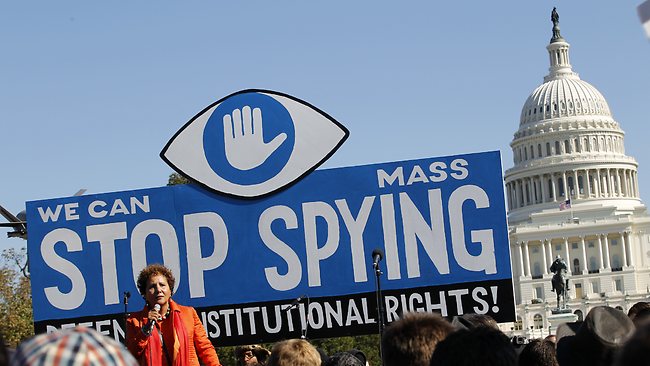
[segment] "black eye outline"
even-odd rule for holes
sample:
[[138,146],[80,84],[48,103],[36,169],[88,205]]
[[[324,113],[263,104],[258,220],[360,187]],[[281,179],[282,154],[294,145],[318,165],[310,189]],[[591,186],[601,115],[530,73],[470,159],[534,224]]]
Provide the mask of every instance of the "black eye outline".
[[[190,181],[199,185],[209,191],[231,198],[249,200],[257,199],[273,195],[288,188],[301,180],[320,166],[332,156],[342,145],[348,138],[350,133],[347,128],[324,111],[305,101],[285,93],[263,89],[246,89],[235,92],[224,97],[206,107],[194,116],[175,133],[166,144],[159,155],[161,159],[175,171]],[[182,134],[187,128],[208,111],[221,103],[231,97],[246,93],[260,93],[279,96],[286,98],[304,106],[316,112],[336,126],[343,134],[335,146],[318,161],[297,177],[290,181],[270,191],[260,194],[248,196],[240,195],[219,190],[193,177],[166,157],[166,154],[178,136]],[[214,171],[211,172],[216,175]]]

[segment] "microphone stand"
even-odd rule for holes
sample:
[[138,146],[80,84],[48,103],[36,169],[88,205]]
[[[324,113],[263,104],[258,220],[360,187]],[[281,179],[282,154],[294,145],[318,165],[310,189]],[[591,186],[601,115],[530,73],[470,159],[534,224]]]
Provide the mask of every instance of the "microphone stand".
[[306,312],[305,316],[306,320],[305,324],[302,330],[301,339],[307,339],[307,334],[309,326],[310,319],[309,315],[310,315],[309,307],[310,303],[310,299],[309,296],[306,296],[307,301]]
[[[124,314],[124,325],[125,335],[126,333],[126,329],[128,316],[130,315],[128,312],[128,301],[131,295],[129,291],[125,291],[123,294]],[[126,343],[126,338],[125,341]]]
[[378,325],[378,329],[380,341],[379,344],[379,356],[383,361],[381,342],[385,326],[384,313],[383,302],[383,298],[381,290],[380,277],[382,273],[379,267],[379,262],[373,264],[375,270],[376,280],[376,297],[377,305]]

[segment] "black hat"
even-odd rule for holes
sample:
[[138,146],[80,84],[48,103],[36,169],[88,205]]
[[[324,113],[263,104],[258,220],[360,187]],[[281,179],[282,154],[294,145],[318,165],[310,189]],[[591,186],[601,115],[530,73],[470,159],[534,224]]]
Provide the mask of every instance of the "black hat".
[[560,365],[611,365],[617,353],[628,340],[633,336],[635,329],[633,322],[621,310],[605,306],[598,306],[590,310],[583,322],[564,323],[559,326],[556,333],[557,345],[557,357]]

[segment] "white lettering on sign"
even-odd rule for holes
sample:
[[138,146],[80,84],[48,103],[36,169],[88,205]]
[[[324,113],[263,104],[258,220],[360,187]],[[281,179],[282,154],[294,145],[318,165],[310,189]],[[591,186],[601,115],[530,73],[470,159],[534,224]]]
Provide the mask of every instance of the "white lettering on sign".
[[[149,196],[145,195],[140,198],[136,197],[129,197],[128,201],[128,205],[121,199],[115,199],[112,203],[108,203],[101,200],[92,201],[87,208],[88,215],[92,218],[97,218],[112,217],[118,215],[134,215],[140,212],[145,213],[150,212]],[[58,204],[54,207],[37,207],[40,218],[43,223],[52,222],[57,222],[63,209],[65,221],[79,220],[80,216],[77,210],[79,207],[79,202],[72,202],[74,203]],[[110,209],[105,209],[110,205]]]
[[[429,175],[425,172],[423,168],[418,165],[414,165],[411,169],[407,180],[405,180],[404,167],[400,166],[395,169],[391,174],[382,169],[377,169],[378,188],[384,188],[387,186],[392,186],[396,181],[398,186],[409,186],[416,183],[429,183],[434,182],[436,183],[445,181],[450,176],[457,180],[462,180],[468,177],[469,173],[467,168],[468,162],[464,159],[459,158],[454,160],[448,165],[443,162],[434,162],[429,165],[428,169]],[[451,171],[449,174],[447,170]]]
[[[383,231],[387,275],[389,280],[420,277],[423,266],[431,263],[440,275],[450,275],[450,257],[464,270],[496,274],[495,244],[492,230],[469,230],[471,242],[467,242],[463,217],[467,210],[486,208],[491,204],[483,188],[473,185],[463,185],[452,191],[448,202],[444,202],[440,189],[429,189],[427,201],[415,201],[405,192],[366,197],[353,208],[345,198],[330,203],[319,201],[301,203],[301,217],[291,207],[279,205],[266,208],[258,218],[257,229],[261,243],[277,256],[265,258],[268,264],[262,269],[269,287],[278,291],[288,291],[300,286],[305,268],[309,287],[323,286],[322,268],[341,248],[341,237],[349,238],[350,262],[354,282],[368,282],[364,234],[373,212]],[[205,275],[227,262],[230,241],[227,222],[216,212],[198,212],[182,216],[186,254],[180,256],[178,233],[172,224],[162,219],[146,219],[129,228],[125,221],[87,226],[84,241],[99,244],[104,295],[103,301],[107,305],[119,303],[118,274],[116,246],[121,241],[130,246],[132,262],[131,273],[135,284],[140,270],[146,266],[148,236],[157,237],[164,262],[177,277],[174,291],[182,281],[188,281],[190,298],[205,298]],[[84,251],[82,237],[72,230],[60,228],[49,232],[42,240],[41,251],[45,264],[68,279],[70,283],[69,292],[53,286],[45,289],[46,298],[55,308],[70,311],[80,306],[86,298],[86,281],[82,273],[74,263],[64,258],[66,252]],[[149,210],[149,198],[144,198],[137,204],[110,203],[116,210],[103,210],[99,200],[93,201],[95,213],[120,214]],[[201,231],[210,231],[214,247],[206,254],[202,253]],[[53,209],[45,208],[40,212],[53,221],[65,207],[59,205]],[[301,228],[303,237],[298,243],[287,242],[288,234]],[[458,161],[452,171],[460,178],[468,176],[463,171],[462,162]],[[445,234],[445,217],[449,217],[450,239]],[[180,258],[187,259],[187,273],[182,273]],[[398,235],[404,242],[403,254],[398,248]],[[53,247],[59,242],[64,243],[57,254]],[[404,274],[400,266],[400,257],[406,266]],[[277,257],[282,261],[279,266],[272,263]],[[412,176],[417,181],[422,176],[419,172]],[[299,255],[294,248],[300,248],[305,251]]]

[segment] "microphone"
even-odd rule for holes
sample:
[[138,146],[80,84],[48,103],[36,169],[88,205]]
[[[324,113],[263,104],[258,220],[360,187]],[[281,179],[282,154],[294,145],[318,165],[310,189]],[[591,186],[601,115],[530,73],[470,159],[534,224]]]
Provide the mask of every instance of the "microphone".
[[[157,321],[156,319],[152,319],[154,320],[150,320],[147,324],[143,326],[142,331],[146,336],[150,336]],[[155,304],[153,309],[158,312],[159,310],[160,312],[161,307],[159,304]]]
[[372,253],[373,265],[374,268],[377,268],[379,263],[383,258],[383,252],[381,249],[377,248],[375,248]]

